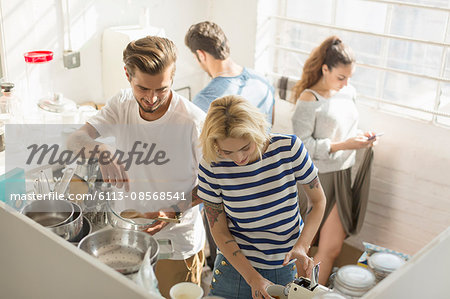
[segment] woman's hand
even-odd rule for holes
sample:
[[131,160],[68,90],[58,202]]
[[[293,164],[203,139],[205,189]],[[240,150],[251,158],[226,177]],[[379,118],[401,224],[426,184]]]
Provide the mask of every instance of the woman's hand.
[[283,265],[284,266],[288,264],[290,260],[295,259],[300,262],[303,266],[304,271],[305,270],[307,277],[310,277],[314,264],[313,258],[312,258],[307,255],[308,249],[307,247],[303,246],[294,246],[286,255],[284,260]]
[[270,285],[273,285],[273,283],[266,279],[258,273],[256,272],[254,276],[253,277],[249,279],[248,284],[250,285],[252,293],[252,298],[255,299],[257,298],[262,299],[260,298],[268,299],[273,298],[268,294],[267,289]]
[[359,135],[355,137],[352,137],[348,139],[344,142],[344,149],[350,150],[366,148],[371,147],[376,140],[376,136],[373,140],[368,138],[373,135],[369,132],[367,132],[363,135]]

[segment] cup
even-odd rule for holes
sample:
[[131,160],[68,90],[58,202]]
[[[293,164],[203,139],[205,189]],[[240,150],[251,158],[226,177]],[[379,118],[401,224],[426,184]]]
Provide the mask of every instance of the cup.
[[269,285],[271,286],[267,287],[267,291],[272,298],[279,299],[287,299],[288,297],[288,296],[284,294],[285,286],[279,285]]
[[171,299],[201,299],[203,295],[203,290],[201,287],[196,284],[189,282],[181,282],[171,287],[169,294]]

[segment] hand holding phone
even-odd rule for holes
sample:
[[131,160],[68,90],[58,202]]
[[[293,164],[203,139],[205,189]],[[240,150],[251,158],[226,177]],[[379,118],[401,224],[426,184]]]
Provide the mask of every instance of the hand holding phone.
[[383,131],[382,133],[378,133],[372,136],[368,137],[368,139],[369,141],[375,139],[376,137],[380,137],[380,136],[384,135]]

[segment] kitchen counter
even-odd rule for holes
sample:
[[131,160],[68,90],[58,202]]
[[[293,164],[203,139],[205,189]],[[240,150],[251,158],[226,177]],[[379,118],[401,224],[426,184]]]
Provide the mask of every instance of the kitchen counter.
[[136,299],[153,298],[143,288],[76,247],[33,221],[27,217],[14,211],[0,201],[0,253],[0,289],[2,298],[33,298],[37,299],[60,298],[72,299],[87,298],[119,298]]
[[399,298],[418,299],[427,298],[440,299],[449,298],[450,260],[450,227],[449,227],[439,235],[416,254],[404,265],[379,283],[362,298]]

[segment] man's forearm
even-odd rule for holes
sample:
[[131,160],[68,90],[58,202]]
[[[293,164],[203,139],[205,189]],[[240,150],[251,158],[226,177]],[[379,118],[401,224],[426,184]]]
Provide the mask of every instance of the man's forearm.
[[84,151],[85,153],[92,152],[97,159],[103,149],[101,148],[104,144],[99,142],[95,140],[99,135],[95,128],[88,124],[86,124],[78,130],[70,135],[67,141],[67,148],[73,152],[77,152]]
[[89,151],[95,150],[96,145],[97,147],[101,145],[101,143],[96,141],[87,134],[88,133],[82,132],[75,132],[68,138],[67,145],[68,149],[72,150],[73,151],[78,151],[82,150]]

